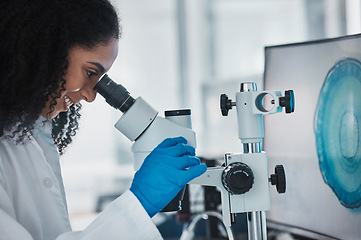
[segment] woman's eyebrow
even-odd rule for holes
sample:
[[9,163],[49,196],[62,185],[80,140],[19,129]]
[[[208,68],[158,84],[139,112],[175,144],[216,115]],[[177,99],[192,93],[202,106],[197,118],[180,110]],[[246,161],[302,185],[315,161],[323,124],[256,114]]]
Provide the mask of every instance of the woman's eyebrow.
[[103,73],[105,72],[105,68],[98,62],[87,62],[89,63],[97,67],[98,67],[102,74]]

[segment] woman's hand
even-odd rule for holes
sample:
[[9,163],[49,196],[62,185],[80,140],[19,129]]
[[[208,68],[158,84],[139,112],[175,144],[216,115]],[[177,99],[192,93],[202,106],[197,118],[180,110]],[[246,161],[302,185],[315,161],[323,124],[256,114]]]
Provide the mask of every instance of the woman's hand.
[[203,174],[207,168],[205,164],[201,164],[199,158],[195,156],[195,148],[187,144],[187,140],[182,137],[178,137],[174,138],[167,138],[154,149],[146,158],[140,169],[136,172],[130,189],[141,203],[151,218],[153,216],[165,207],[189,181]]

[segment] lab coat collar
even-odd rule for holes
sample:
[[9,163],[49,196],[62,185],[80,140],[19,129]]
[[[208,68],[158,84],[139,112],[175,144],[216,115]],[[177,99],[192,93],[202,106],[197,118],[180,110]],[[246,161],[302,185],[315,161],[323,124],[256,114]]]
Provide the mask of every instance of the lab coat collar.
[[34,129],[35,133],[38,133],[40,131],[45,134],[48,135],[50,134],[51,136],[52,126],[52,120],[49,120],[44,117],[41,114],[38,119],[36,121],[34,125]]

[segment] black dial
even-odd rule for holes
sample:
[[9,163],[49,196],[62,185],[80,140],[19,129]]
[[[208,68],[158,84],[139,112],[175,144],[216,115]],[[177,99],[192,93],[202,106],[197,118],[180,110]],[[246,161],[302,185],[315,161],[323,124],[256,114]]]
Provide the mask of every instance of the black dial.
[[285,112],[288,113],[292,113],[294,112],[295,104],[295,99],[293,90],[287,90],[286,92],[285,90],[285,95],[286,96],[278,98],[280,99],[280,105],[281,107],[285,107]]
[[286,189],[286,178],[284,168],[282,165],[276,165],[275,169],[275,173],[271,175],[270,180],[270,181],[272,185],[276,185],[276,190],[277,188],[278,193],[285,193]]
[[232,194],[243,194],[249,191],[252,187],[254,182],[254,178],[252,170],[245,164],[240,162],[236,162],[229,165],[225,168],[222,174],[222,183],[226,190]]
[[232,110],[232,100],[228,98],[229,97],[225,94],[222,94],[220,98],[220,105],[222,116],[227,116],[228,114],[228,112],[231,108]]

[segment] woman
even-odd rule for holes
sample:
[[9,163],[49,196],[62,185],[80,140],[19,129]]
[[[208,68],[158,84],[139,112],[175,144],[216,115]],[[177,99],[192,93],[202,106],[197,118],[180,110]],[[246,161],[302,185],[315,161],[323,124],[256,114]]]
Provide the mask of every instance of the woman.
[[131,188],[114,201],[83,231],[72,232],[69,222],[59,162],[59,156],[72,141],[78,127],[80,104],[81,99],[91,103],[97,94],[93,89],[99,78],[110,69],[118,53],[118,42],[120,31],[117,14],[111,4],[106,0],[3,0],[0,4],[0,239],[128,239],[162,239],[160,234],[150,218],[167,205],[167,204],[187,182],[205,172],[206,168],[195,155],[194,148],[186,144],[186,140],[182,137],[165,140],[149,154],[141,168],[135,175]]

